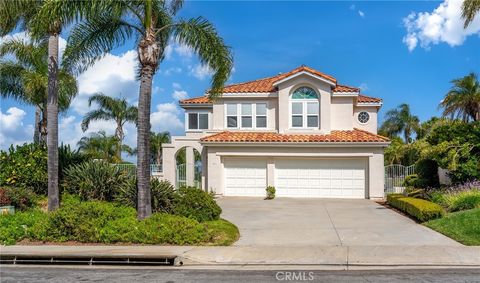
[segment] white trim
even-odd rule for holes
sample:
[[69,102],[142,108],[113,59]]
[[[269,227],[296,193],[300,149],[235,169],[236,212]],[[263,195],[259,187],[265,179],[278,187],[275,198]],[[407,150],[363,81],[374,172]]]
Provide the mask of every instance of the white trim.
[[233,152],[216,152],[216,155],[224,157],[232,156],[230,157],[243,156],[248,157],[253,156],[266,157],[264,156],[273,157],[343,157],[347,158],[356,157],[370,157],[374,156],[373,153],[265,153],[267,152],[261,153],[257,153],[251,152],[247,153]]
[[373,102],[371,103],[357,103],[356,106],[359,107],[380,107],[384,104],[381,102]]
[[[269,125],[268,112],[268,103],[265,101],[258,102],[224,102],[224,130],[242,130],[257,131],[255,130],[263,131],[267,130]],[[256,104],[266,104],[266,115],[259,115],[266,118],[266,127],[257,127],[256,122]],[[244,115],[252,117],[252,127],[243,127],[242,122],[242,104],[250,104],[252,108],[252,115]],[[237,127],[228,127],[228,116],[234,116],[232,115],[228,115],[227,105],[229,104],[236,105],[237,109]]]
[[332,92],[332,96],[335,97],[357,97],[359,94],[359,92]]
[[278,93],[276,92],[246,92],[244,93],[222,93],[217,99],[225,98],[226,97],[231,98],[229,97],[236,98],[259,98],[274,97],[278,97]]
[[205,104],[207,103],[203,104],[184,104],[180,103],[179,106],[185,109],[190,108],[212,108],[213,106],[213,104],[211,103]]
[[301,71],[301,72],[288,76],[281,80],[277,81],[274,84],[273,82],[273,86],[275,86],[289,80],[301,75],[305,74],[322,81],[333,86],[336,86],[336,83],[324,78],[307,71]]
[[[185,114],[184,121],[185,119],[185,132],[201,132],[206,131],[210,129],[211,121],[211,112],[207,110],[197,110],[195,111],[187,111],[183,114]],[[200,121],[199,114],[207,114],[207,129],[189,129],[189,114],[197,114],[197,127],[199,127]]]

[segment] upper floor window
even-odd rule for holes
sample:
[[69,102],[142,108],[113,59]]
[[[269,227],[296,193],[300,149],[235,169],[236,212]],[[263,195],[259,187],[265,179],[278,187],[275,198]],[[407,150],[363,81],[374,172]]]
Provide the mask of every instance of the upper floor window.
[[188,129],[191,130],[197,130],[208,129],[208,113],[188,113]]
[[317,93],[311,88],[307,87],[300,87],[293,92],[291,99],[291,127],[296,128],[319,128],[319,102]]
[[246,103],[236,104],[230,103],[226,105],[226,124],[227,128],[266,128],[267,126],[267,108],[266,103]]

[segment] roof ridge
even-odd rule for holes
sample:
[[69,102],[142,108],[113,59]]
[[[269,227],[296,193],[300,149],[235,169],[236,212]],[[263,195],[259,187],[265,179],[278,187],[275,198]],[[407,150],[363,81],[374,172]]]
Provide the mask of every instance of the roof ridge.
[[377,134],[370,132],[369,131],[357,128],[353,128],[354,130],[369,134],[383,139],[387,141],[389,141],[391,140],[387,137]]

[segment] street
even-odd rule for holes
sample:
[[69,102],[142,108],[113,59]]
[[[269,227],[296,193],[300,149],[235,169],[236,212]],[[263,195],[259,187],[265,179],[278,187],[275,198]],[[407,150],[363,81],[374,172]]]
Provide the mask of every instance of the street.
[[47,266],[43,267],[21,266],[9,266],[1,265],[0,278],[1,283],[17,282],[120,282],[251,282],[372,282],[480,282],[480,269],[452,269],[418,270],[336,271],[316,271],[310,270],[302,271],[246,270],[194,270],[166,268],[139,268],[135,269],[119,267],[57,267]]

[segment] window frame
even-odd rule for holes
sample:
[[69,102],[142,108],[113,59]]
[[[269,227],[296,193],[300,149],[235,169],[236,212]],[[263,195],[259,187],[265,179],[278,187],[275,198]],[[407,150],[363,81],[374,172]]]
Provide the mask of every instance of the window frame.
[[[320,100],[319,95],[313,88],[306,86],[300,86],[295,89],[290,95],[289,108],[290,115],[289,120],[289,125],[290,129],[320,129],[321,122],[320,121]],[[294,92],[303,87],[307,87],[316,92],[317,98],[293,98]],[[308,104],[316,103],[318,110],[316,114],[308,114]],[[294,103],[298,103],[302,105],[302,114],[293,114],[293,107]],[[302,126],[293,126],[293,120],[294,116],[302,116]],[[317,117],[317,125],[312,127],[313,126],[308,126],[308,117]]]
[[[185,131],[192,132],[201,132],[207,130],[209,130],[210,126],[210,113],[207,111],[193,111],[191,112],[186,112],[185,115]],[[190,128],[190,115],[196,115],[197,117],[197,128],[193,129],[194,128]],[[207,123],[207,128],[203,129],[200,129],[200,116],[202,115],[206,115]]]
[[[224,123],[226,129],[251,129],[249,130],[258,129],[268,129],[268,102],[237,102],[235,103],[225,103],[224,106],[225,111],[224,112]],[[237,123],[237,127],[228,127],[228,117],[236,117]],[[265,117],[266,123],[266,127],[257,127],[257,117]],[[257,115],[257,104],[265,104],[265,114]],[[236,115],[228,115],[228,105],[236,105]],[[241,119],[245,117],[251,117],[251,127],[243,127],[243,119]],[[242,105],[250,105],[251,109],[251,114],[243,114],[242,109]]]
[[[369,123],[371,119],[371,116],[369,112],[367,111],[360,111],[359,113],[358,111],[357,118],[358,123],[362,124],[360,125],[365,125]],[[367,117],[367,121],[365,122],[360,121],[360,114],[362,113],[366,113],[368,118]]]

